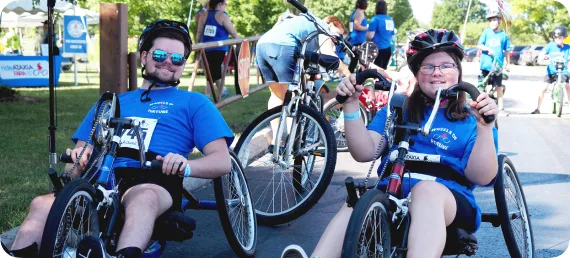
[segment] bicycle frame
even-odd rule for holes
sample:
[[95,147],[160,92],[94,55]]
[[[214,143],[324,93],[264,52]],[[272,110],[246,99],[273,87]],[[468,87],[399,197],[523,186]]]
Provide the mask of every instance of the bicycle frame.
[[[558,94],[564,94],[564,86],[565,82],[562,81],[562,71],[563,71],[565,67],[564,60],[556,60],[559,58],[553,58],[552,60],[555,64],[555,65],[557,72],[557,80],[555,83],[550,85],[554,85],[551,95],[551,99],[556,103],[558,103],[559,102],[557,98]],[[562,104],[564,103],[560,103],[558,104]]]

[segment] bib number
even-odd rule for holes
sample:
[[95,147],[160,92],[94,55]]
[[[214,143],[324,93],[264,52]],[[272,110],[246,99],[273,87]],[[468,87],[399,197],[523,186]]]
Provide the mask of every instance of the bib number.
[[386,20],[385,23],[387,32],[388,31],[393,31],[394,29],[394,24],[393,20]]
[[[149,147],[150,142],[157,124],[157,120],[155,119],[144,118],[134,117],[127,117],[138,121],[140,124],[140,133],[144,146],[146,152]],[[136,149],[137,150],[139,149],[135,129],[131,128],[132,129],[124,129],[120,142],[120,147]]]
[[214,37],[215,37],[217,29],[217,27],[215,26],[210,25],[206,25],[205,27],[204,34],[205,36]]

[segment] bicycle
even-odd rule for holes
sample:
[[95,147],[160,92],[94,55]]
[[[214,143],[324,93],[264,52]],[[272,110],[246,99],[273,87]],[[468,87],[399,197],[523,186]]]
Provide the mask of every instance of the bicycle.
[[[565,68],[565,61],[562,56],[558,55],[553,57],[551,62],[553,62],[557,72],[557,78],[556,82],[550,85],[553,89],[551,90],[552,108],[552,113],[557,115],[557,117],[561,117],[563,106],[568,103],[567,98],[567,93],[565,89],[565,82],[562,81],[562,72]],[[550,55],[554,55],[554,53]]]
[[[99,99],[95,111],[92,129],[88,138],[93,140],[93,152],[86,167],[79,178],[71,180],[68,173],[57,175],[53,173],[49,175],[55,190],[56,198],[50,210],[44,230],[40,250],[40,257],[75,257],[79,241],[86,236],[93,235],[100,238],[107,252],[115,252],[122,226],[122,215],[119,207],[121,195],[115,177],[115,168],[124,167],[137,167],[145,169],[134,172],[151,174],[162,173],[162,161],[146,161],[143,141],[141,136],[140,123],[133,119],[120,117],[120,107],[115,93],[105,92]],[[184,188],[181,208],[182,212],[189,209],[217,210],[226,236],[233,251],[239,256],[250,257],[254,255],[257,241],[257,225],[247,181],[237,155],[230,150],[232,168],[229,174],[214,179],[215,201],[200,201]],[[143,257],[159,257],[164,250],[168,241],[183,241],[191,238],[197,222],[178,211],[167,211],[156,220],[152,240],[144,252]],[[120,138],[125,133],[134,136],[138,144],[140,161],[117,158],[117,151],[120,145]],[[73,163],[70,156],[64,154],[59,157],[62,162]],[[85,146],[74,166],[75,168],[87,148]]]
[[258,221],[263,224],[274,225],[289,222],[301,216],[316,204],[325,191],[332,178],[336,162],[336,145],[332,129],[321,112],[322,102],[313,81],[305,82],[305,77],[329,70],[336,70],[340,62],[339,58],[307,51],[307,45],[321,33],[333,39],[335,44],[340,44],[352,54],[352,46],[341,37],[329,34],[306,7],[294,0],[287,1],[301,11],[301,15],[313,23],[317,29],[306,38],[299,53],[293,79],[287,90],[283,105],[266,111],[256,118],[245,130],[239,139],[234,149],[245,168],[248,179],[253,182],[252,191]]
[[[492,67],[487,76],[483,77],[481,73],[478,77],[477,89],[478,88],[480,92],[485,92],[497,103],[498,101],[496,93],[496,86],[490,83],[489,79],[491,76],[500,75],[503,77],[503,80],[508,80],[508,75],[505,73],[503,73],[503,68],[501,64],[497,60],[496,56],[493,56]],[[496,117],[495,122],[495,128],[499,129],[498,123],[498,119]],[[503,91],[503,95],[506,91],[506,86],[502,84]]]
[[[408,234],[411,218],[408,212],[408,205],[412,199],[412,195],[402,196],[402,185],[406,168],[414,163],[419,164],[426,162],[440,164],[442,157],[438,155],[409,152],[409,146],[413,145],[416,134],[429,135],[437,109],[433,110],[424,126],[408,122],[405,115],[408,100],[405,95],[393,93],[393,87],[391,88],[385,130],[388,141],[387,150],[391,150],[395,143],[399,145],[398,150],[389,151],[389,158],[393,163],[388,174],[386,162],[380,173],[381,177],[376,185],[370,187],[366,185],[374,166],[374,159],[364,182],[355,183],[351,176],[344,180],[348,194],[347,201],[348,206],[354,208],[350,218],[343,245],[342,257],[406,257]],[[499,168],[494,187],[498,213],[482,213],[482,222],[489,222],[495,227],[501,227],[511,257],[534,257],[534,243],[531,224],[525,197],[513,164],[506,156],[501,154],[498,158]],[[447,237],[443,255],[475,255],[478,248],[476,237],[461,228],[447,228]],[[445,90],[438,88],[434,106],[439,106],[440,98],[445,99],[456,98],[459,91],[467,92],[474,101],[480,93],[475,86],[465,82],[461,82]],[[357,84],[362,83],[367,78],[382,76],[375,71],[367,71],[357,75]],[[378,183],[389,176],[388,188],[384,191],[379,188]],[[491,123],[495,116],[482,116],[487,123]],[[516,201],[514,205],[507,204],[507,199]],[[374,157],[379,156],[381,141]],[[519,230],[513,222],[521,222]],[[505,198],[506,191],[510,193],[510,198]],[[511,206],[519,210],[511,212]],[[468,179],[461,184],[469,185]]]

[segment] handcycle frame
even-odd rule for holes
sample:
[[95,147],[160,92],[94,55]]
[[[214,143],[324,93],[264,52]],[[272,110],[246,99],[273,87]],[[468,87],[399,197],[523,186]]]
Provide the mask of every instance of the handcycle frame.
[[[107,101],[112,102],[106,117],[97,122],[100,126],[97,133],[100,140],[110,144],[109,146],[103,145],[103,160],[90,160],[91,165],[96,161],[100,166],[95,170],[88,171],[72,181],[65,173],[57,177],[50,174],[50,178],[55,188],[56,199],[47,220],[49,222],[52,215],[57,199],[58,193],[64,192],[66,188],[62,185],[62,181],[66,183],[77,181],[85,181],[92,185],[96,192],[92,202],[97,204],[96,212],[98,217],[105,219],[104,227],[98,222],[99,230],[103,229],[98,236],[108,252],[115,250],[122,225],[120,218],[119,198],[120,194],[115,177],[116,159],[121,137],[126,129],[133,129],[136,135],[140,162],[130,162],[129,168],[140,163],[140,168],[145,170],[149,173],[162,173],[162,161],[146,161],[144,145],[140,133],[140,123],[134,119],[118,117],[120,108],[117,96],[113,93],[107,92],[100,97],[95,114],[99,111],[101,104]],[[253,238],[247,245],[247,250],[243,249],[239,240],[233,231],[231,223],[227,214],[227,205],[231,208],[242,203],[248,203],[242,205],[251,205],[251,198],[243,170],[236,154],[229,150],[232,161],[232,171],[227,175],[233,178],[233,166],[237,165],[242,178],[236,180],[243,179],[243,183],[229,182],[239,189],[238,197],[234,192],[231,200],[225,200],[223,193],[216,192],[216,201],[200,200],[182,186],[182,200],[180,209],[182,213],[188,209],[201,210],[217,210],[220,214],[221,220],[226,236],[233,250],[240,256],[253,256],[255,252],[257,230],[254,212],[252,207],[248,220],[253,226],[247,234]],[[183,221],[167,217],[169,210],[156,219],[155,224],[162,221],[164,225],[174,225],[170,230],[183,230],[176,232],[167,232],[171,234],[179,234],[175,237],[170,237],[164,233],[157,236],[153,233],[152,241],[143,252],[143,257],[159,257],[166,246],[167,241],[181,241],[190,239],[195,228],[195,222],[187,216]],[[41,251],[42,256],[51,257],[50,252],[42,249],[52,250],[51,242],[43,238]],[[73,163],[70,156],[62,153],[60,160],[65,163]],[[223,187],[222,176],[214,179],[215,188]],[[70,251],[68,247],[63,246],[61,252]],[[43,234],[49,231],[47,223]],[[101,216],[102,208],[105,208],[105,215]],[[226,216],[222,218],[222,212],[226,212]],[[225,201],[221,206],[219,200]],[[247,196],[242,196],[245,190]],[[92,168],[89,164],[85,167]],[[56,235],[55,244],[58,240]]]
[[[379,181],[389,176],[388,186],[385,193],[377,184],[367,188],[366,183],[372,170],[372,166],[365,181],[356,184],[351,176],[345,180],[348,196],[346,202],[348,206],[355,209],[351,217],[345,237],[342,257],[351,257],[357,254],[353,250],[356,245],[354,238],[365,236],[376,238],[377,232],[362,231],[363,224],[367,224],[366,217],[362,218],[362,211],[373,208],[371,201],[380,202],[381,210],[380,214],[375,214],[378,218],[380,226],[390,228],[388,241],[380,232],[382,246],[378,247],[378,243],[374,244],[374,254],[379,252],[390,257],[405,257],[409,227],[411,219],[408,212],[408,205],[411,200],[411,193],[406,197],[402,195],[402,185],[404,178],[406,160],[424,160],[422,162],[440,163],[440,155],[409,153],[409,147],[413,144],[415,135],[419,134],[428,135],[438,109],[434,108],[424,127],[406,121],[405,114],[407,107],[407,101],[406,96],[399,94],[393,94],[394,87],[392,85],[388,105],[385,132],[388,139],[387,148],[390,158],[393,163],[389,174],[387,170],[381,177]],[[504,237],[511,255],[521,257],[520,250],[513,246],[514,238],[510,224],[503,224],[518,218],[526,218],[528,223],[527,240],[531,240],[531,247],[526,246],[525,253],[529,251],[534,257],[534,249],[532,233],[528,212],[521,187],[511,162],[503,155],[499,155],[499,172],[496,178],[495,188],[498,213],[482,213],[482,222],[489,222],[495,227],[502,226]],[[469,256],[474,255],[477,250],[477,242],[474,236],[459,228],[448,228],[448,241],[443,255],[465,254]],[[510,213],[505,205],[505,196],[498,197],[497,192],[504,191],[503,170],[503,164],[508,164],[512,170],[508,178],[514,177],[520,191],[519,196],[524,204],[521,211]],[[437,91],[434,107],[439,106],[440,96],[449,99],[457,96],[459,90],[467,92],[474,99],[478,98],[479,92],[476,87],[464,82],[460,83],[445,90],[441,88]],[[363,78],[371,78],[374,72],[365,71],[366,74],[357,75],[357,84],[363,82]],[[494,116],[482,116],[488,124],[493,121]],[[362,205],[358,206],[361,212],[357,215],[357,206],[360,199],[364,199]],[[393,142],[398,142],[397,150],[392,151]],[[389,250],[385,250],[384,241],[388,242]],[[503,205],[499,207],[499,198],[503,199]],[[390,243],[392,237],[396,237],[396,243]],[[395,113],[395,124],[390,121]],[[374,159],[379,157],[379,146]],[[383,170],[387,167],[387,160]],[[382,76],[377,74],[377,78]]]

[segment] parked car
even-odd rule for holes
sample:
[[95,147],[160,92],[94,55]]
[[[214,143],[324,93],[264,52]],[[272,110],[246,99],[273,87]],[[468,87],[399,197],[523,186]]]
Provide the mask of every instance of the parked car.
[[524,63],[527,65],[538,65],[538,57],[540,53],[540,52],[544,47],[544,45],[534,45],[524,49],[521,51],[521,55],[522,63]]
[[478,52],[479,49],[477,48],[469,48],[464,51],[464,61],[469,62],[478,62],[479,59]]
[[550,60],[545,60],[545,58],[546,52],[545,54],[546,48],[543,48],[540,52],[538,57],[537,60],[538,65],[545,66],[547,66],[549,64]]
[[511,53],[510,51],[510,64],[520,65],[521,63],[521,56],[522,50],[523,50],[529,46],[515,46],[512,49]]

